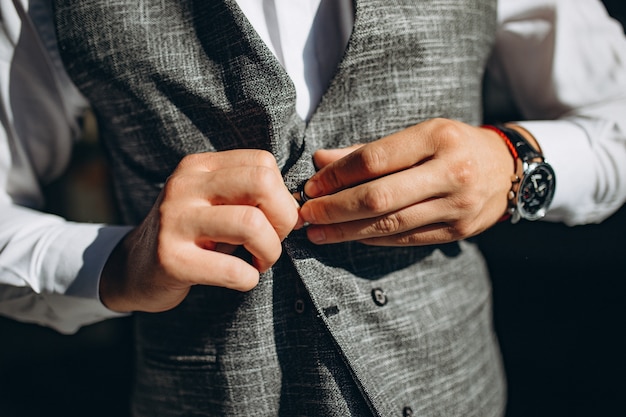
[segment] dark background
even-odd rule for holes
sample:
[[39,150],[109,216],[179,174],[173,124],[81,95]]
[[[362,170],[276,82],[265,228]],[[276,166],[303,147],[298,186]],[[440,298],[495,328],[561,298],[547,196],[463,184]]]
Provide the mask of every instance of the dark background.
[[[478,240],[487,259],[493,281],[495,326],[500,340],[509,386],[507,417],[538,416],[565,417],[626,416],[626,244],[626,206],[601,224],[571,227],[543,222],[498,225],[480,236]],[[609,13],[624,25],[626,21],[626,0],[604,0]]]
[[[573,227],[547,223],[500,224],[478,238],[486,256],[493,278],[496,328],[500,339],[509,382],[509,403],[507,417],[536,416],[565,417],[626,416],[626,340],[624,321],[626,315],[626,207],[601,224]],[[131,322],[128,318],[107,321],[81,329],[75,336],[64,336],[48,329],[0,318],[0,417],[127,417],[132,370]],[[106,172],[95,139],[88,135],[77,148],[73,169],[63,183],[54,184],[47,190],[53,204],[51,211],[63,211],[77,221],[108,221],[115,215],[107,194],[96,190],[106,189]],[[622,22],[626,22],[626,5],[623,0],[604,0],[610,13]],[[74,212],[67,213],[66,207],[74,207]]]

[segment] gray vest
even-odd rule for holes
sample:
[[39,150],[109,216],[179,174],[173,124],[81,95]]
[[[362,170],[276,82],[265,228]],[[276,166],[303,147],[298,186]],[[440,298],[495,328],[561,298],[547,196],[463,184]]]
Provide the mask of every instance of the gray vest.
[[[70,75],[92,103],[99,119],[102,138],[110,155],[120,207],[127,223],[138,223],[148,211],[166,179],[184,154],[238,148],[263,148],[275,154],[287,186],[294,190],[314,172],[311,155],[317,149],[371,141],[426,119],[441,116],[476,124],[481,121],[481,82],[495,27],[495,1],[467,0],[355,0],[355,26],[344,55],[327,90],[308,124],[301,120],[295,111],[295,90],[288,76],[233,1],[191,0],[55,0],[55,14],[60,50]],[[302,232],[294,232],[284,242],[284,255],[253,291],[243,293],[212,287],[196,287],[179,307],[163,314],[136,314],[136,376],[133,406],[135,416],[403,416],[495,416],[504,413],[504,384],[496,340],[492,329],[490,287],[485,266],[475,246],[467,242],[427,247],[405,248],[370,247],[353,243],[319,246],[310,245]]]

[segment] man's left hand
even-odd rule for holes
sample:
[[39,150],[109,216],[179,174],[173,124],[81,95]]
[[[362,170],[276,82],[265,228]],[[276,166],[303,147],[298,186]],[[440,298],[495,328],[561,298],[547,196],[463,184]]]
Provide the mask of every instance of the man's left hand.
[[503,140],[493,131],[446,119],[434,119],[416,125],[371,143],[344,149],[320,150],[313,157],[320,170],[305,184],[305,192],[310,198],[300,209],[301,222],[310,223],[306,233],[311,241],[318,244],[355,241],[373,245],[392,246],[438,244],[471,237],[494,225],[505,214],[507,207],[507,195],[511,187],[511,176],[514,171],[514,161]]

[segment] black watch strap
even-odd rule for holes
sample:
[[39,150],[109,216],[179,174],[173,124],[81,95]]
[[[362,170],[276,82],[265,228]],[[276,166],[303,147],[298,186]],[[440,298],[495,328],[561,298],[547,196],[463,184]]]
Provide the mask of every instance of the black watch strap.
[[543,162],[544,158],[543,155],[539,152],[517,131],[513,129],[506,127],[502,125],[495,125],[495,127],[504,133],[508,137],[512,144],[518,152],[518,157],[524,162],[528,162],[537,159],[541,159]]

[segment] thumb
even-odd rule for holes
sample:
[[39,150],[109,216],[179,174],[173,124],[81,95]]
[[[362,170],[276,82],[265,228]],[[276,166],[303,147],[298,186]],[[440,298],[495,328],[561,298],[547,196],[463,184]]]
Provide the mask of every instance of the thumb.
[[325,149],[321,149],[315,152],[313,156],[314,163],[317,168],[320,169],[331,163],[344,157],[359,148],[365,145],[363,144],[356,144],[345,148]]

